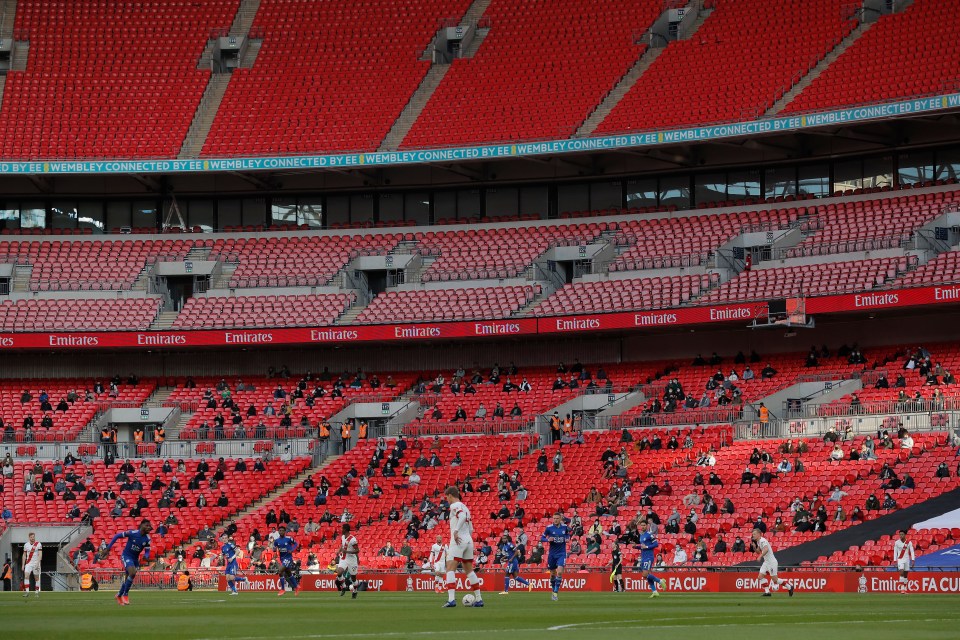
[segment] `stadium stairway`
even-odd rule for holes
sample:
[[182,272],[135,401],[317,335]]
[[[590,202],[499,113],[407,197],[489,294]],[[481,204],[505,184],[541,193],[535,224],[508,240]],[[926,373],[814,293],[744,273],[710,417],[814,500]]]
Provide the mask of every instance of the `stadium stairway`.
[[[914,524],[937,516],[955,509],[960,499],[960,489],[954,489],[939,496],[863,523],[781,551],[775,551],[780,566],[796,566],[805,561],[812,562],[823,556],[827,556],[836,551],[842,551],[855,546],[862,546],[865,542],[878,539],[885,535],[892,535],[896,530],[910,529]],[[736,566],[755,566],[760,563],[748,562]]]

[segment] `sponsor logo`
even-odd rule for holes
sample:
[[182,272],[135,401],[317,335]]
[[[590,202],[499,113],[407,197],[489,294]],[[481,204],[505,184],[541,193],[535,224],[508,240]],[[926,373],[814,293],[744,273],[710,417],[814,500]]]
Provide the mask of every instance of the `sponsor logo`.
[[936,287],[934,290],[935,300],[940,301],[945,301],[960,300],[960,287]]
[[2,337],[0,340],[0,347],[13,347],[15,344],[14,338],[10,337]]
[[137,344],[147,346],[162,346],[183,345],[187,344],[187,336],[182,334],[168,335],[137,334]]
[[862,307],[889,306],[899,304],[899,294],[893,293],[886,293],[884,294],[857,294],[855,297],[855,307],[859,308]]
[[357,340],[359,336],[358,331],[354,330],[324,329],[319,330],[311,330],[310,335],[311,341],[350,341]]
[[259,344],[272,343],[274,339],[273,334],[268,332],[262,333],[241,333],[225,332],[225,344]]
[[[793,585],[795,590],[808,591],[822,591],[827,585],[827,578],[808,578],[791,577],[787,574],[782,576],[788,583]],[[752,577],[748,578],[737,578],[735,587],[739,590],[759,590],[763,588],[759,577]]]
[[521,329],[519,323],[475,323],[474,326],[475,335],[496,335],[515,334],[520,333]]
[[652,326],[674,324],[678,322],[678,317],[676,313],[645,313],[643,314],[634,314],[634,326]]
[[600,320],[595,318],[589,319],[556,319],[556,329],[559,331],[572,331],[581,330],[598,329],[602,326]]
[[438,327],[404,327],[398,326],[394,328],[394,337],[399,338],[432,338],[441,336],[441,329]]
[[100,344],[97,336],[63,336],[49,335],[49,345],[56,347],[96,346]]
[[737,307],[733,308],[721,309],[710,308],[710,321],[717,321],[743,319],[749,319],[753,317],[753,309],[746,307]]

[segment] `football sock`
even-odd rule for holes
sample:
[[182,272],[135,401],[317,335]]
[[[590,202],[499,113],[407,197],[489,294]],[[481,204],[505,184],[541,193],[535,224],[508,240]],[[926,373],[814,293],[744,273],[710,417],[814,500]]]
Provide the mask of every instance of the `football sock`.
[[553,578],[553,591],[554,593],[558,593],[563,579],[558,576]]
[[510,588],[511,578],[507,575],[504,580],[504,590],[505,592],[509,592]]
[[455,572],[451,571],[447,571],[446,578],[446,583],[448,590],[448,599],[453,602],[456,598],[456,585]]
[[128,576],[122,583],[120,591],[118,595],[124,596],[127,595],[132,585],[133,579]]
[[518,578],[513,579],[518,583],[526,586],[530,583],[525,579],[521,577],[516,577]]
[[467,583],[468,585],[472,584],[474,588],[473,590],[477,600],[481,599],[480,585],[480,581],[478,577],[474,571],[471,571],[467,578]]
[[279,589],[281,590],[285,590],[286,586],[286,578],[281,576],[279,580]]

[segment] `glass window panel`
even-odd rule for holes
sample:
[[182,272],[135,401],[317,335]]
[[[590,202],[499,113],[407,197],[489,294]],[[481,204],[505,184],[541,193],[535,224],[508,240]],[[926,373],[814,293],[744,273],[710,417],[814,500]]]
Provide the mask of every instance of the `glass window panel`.
[[382,223],[394,222],[403,220],[404,199],[403,194],[395,193],[384,193],[379,195],[379,221]]
[[374,206],[375,204],[373,194],[367,193],[350,196],[350,210],[351,220],[353,224],[372,222],[374,218]]
[[[214,205],[212,200],[193,200],[189,202],[188,215],[185,216],[188,227],[200,227],[203,232],[212,232],[214,229]],[[175,216],[171,220],[171,224],[179,224]],[[183,212],[183,205],[181,204],[181,212]]]
[[[132,222],[134,227],[149,228],[157,228],[158,224],[157,219],[157,208],[156,201],[150,200],[134,201],[132,207],[133,217]],[[181,213],[184,213],[183,205],[178,202]],[[211,212],[212,210],[212,201],[210,201]],[[211,215],[211,225],[212,223],[212,213]]]
[[841,192],[849,190],[859,189],[863,187],[863,169],[861,159],[852,160],[837,162],[834,167],[834,181],[833,192]]
[[899,183],[903,185],[909,185],[932,180],[934,173],[934,164],[933,153],[929,151],[918,151],[916,152],[906,153],[899,155]]
[[46,210],[42,202],[23,202],[21,208],[21,228],[45,228],[46,222]]
[[266,199],[262,198],[247,198],[242,201],[242,224],[245,226],[261,226],[265,224],[266,204]]
[[824,197],[830,195],[829,169],[828,165],[812,165],[800,167],[799,171],[798,192],[803,195],[812,195],[815,197]]
[[[456,218],[457,213],[458,193],[454,191],[440,191],[433,194],[434,202],[434,220],[452,219]],[[419,218],[413,218],[408,208],[406,215],[408,220],[413,219],[420,223],[427,223],[427,219]]]
[[628,208],[640,208],[655,207],[657,204],[657,181],[654,177],[649,179],[635,180],[627,181],[627,194],[626,199]]
[[685,176],[663,177],[660,182],[660,206],[674,206],[680,209],[686,209],[690,208],[690,182],[689,177]]
[[[430,206],[430,194],[426,192],[406,192],[403,197],[404,201],[404,215],[406,220],[411,220],[421,224],[429,224]],[[446,207],[455,208],[455,194],[452,192],[444,192],[446,195]]]
[[696,175],[694,179],[695,185],[695,200],[697,204],[706,203],[717,203],[727,200],[726,187],[726,175],[722,173],[706,174]]
[[297,224],[297,207],[295,199],[289,198],[274,198],[271,205],[271,216],[272,224],[281,225],[293,225]]
[[[460,220],[479,217],[481,214],[481,195],[479,190],[475,189],[463,190],[457,192],[457,213],[455,217]],[[437,217],[441,217],[438,212]]]
[[727,193],[727,199],[738,199],[760,197],[760,170],[748,170],[742,171],[730,172],[728,176]]
[[937,151],[937,167],[936,180],[955,180],[960,179],[960,148],[948,149]]
[[863,180],[863,186],[866,188],[889,187],[893,185],[893,160],[892,156],[877,157],[864,159]]
[[558,186],[558,213],[582,212],[590,210],[589,199],[589,190],[587,186],[583,184],[572,184]]
[[90,202],[80,202],[78,205],[78,226],[81,228],[90,228],[94,230],[94,233],[103,232],[106,230],[103,202],[95,201]]
[[307,226],[312,229],[319,229],[323,228],[323,208],[322,201],[319,197],[315,199],[300,198],[298,205],[298,224]]
[[58,201],[51,204],[51,228],[56,229],[73,229],[78,227],[78,214],[75,202],[70,202]]
[[0,229],[18,229],[20,226],[20,211],[16,208],[11,208],[9,204],[7,207],[0,207]]
[[620,182],[605,182],[601,183],[592,183],[589,185],[590,197],[590,203],[589,205],[592,210],[613,209],[620,209],[622,205],[622,186]]
[[328,228],[334,225],[341,225],[350,223],[349,208],[349,197],[341,195],[327,197],[327,224]]
[[486,215],[491,217],[498,216],[513,216],[519,213],[519,191],[517,188],[505,187],[495,187],[486,190]]
[[112,201],[107,203],[107,228],[109,232],[125,227],[131,227],[131,203],[124,201]]
[[765,170],[764,177],[764,198],[770,198],[792,196],[797,195],[797,188],[796,167],[778,167]]
[[242,226],[242,201],[239,199],[223,199],[218,201],[217,206],[217,225],[220,230]]
[[528,187],[520,189],[520,209],[519,213],[523,215],[535,215],[542,218],[546,218],[549,211],[549,192],[547,186],[541,187]]

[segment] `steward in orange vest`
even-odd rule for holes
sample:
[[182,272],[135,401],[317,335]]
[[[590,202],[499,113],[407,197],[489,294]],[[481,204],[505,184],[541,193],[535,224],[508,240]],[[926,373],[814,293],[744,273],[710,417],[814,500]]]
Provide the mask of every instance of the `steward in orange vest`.
[[368,425],[365,421],[361,421],[358,431],[358,439],[367,439]]
[[344,422],[341,426],[341,437],[342,453],[346,453],[349,449],[349,447],[351,436],[351,424],[348,422]]

